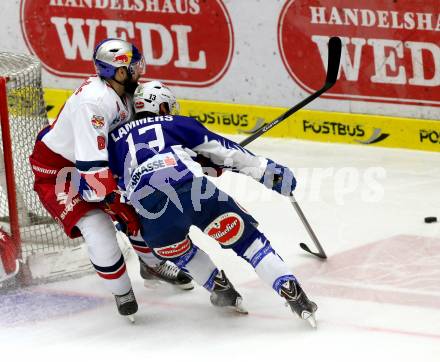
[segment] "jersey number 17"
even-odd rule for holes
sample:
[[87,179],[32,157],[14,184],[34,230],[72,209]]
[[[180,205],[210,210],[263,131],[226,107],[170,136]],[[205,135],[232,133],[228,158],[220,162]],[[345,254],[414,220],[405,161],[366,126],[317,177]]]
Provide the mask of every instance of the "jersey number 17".
[[[130,168],[130,172],[138,166],[138,161],[136,155],[137,152],[143,149],[151,150],[155,153],[158,153],[164,149],[165,145],[165,141],[161,125],[159,124],[154,124],[147,126],[143,127],[133,130],[128,136],[126,140],[128,144],[129,151],[131,159]],[[145,134],[149,131],[153,131],[148,134]]]

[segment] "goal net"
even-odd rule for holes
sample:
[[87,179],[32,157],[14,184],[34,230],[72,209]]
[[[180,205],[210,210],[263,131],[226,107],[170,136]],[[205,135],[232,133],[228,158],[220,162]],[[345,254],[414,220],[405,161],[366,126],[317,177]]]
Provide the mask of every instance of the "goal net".
[[42,87],[40,62],[34,56],[0,52],[0,108],[2,136],[0,142],[1,151],[0,164],[0,228],[9,234],[16,245],[18,257],[22,262],[22,266],[29,271],[32,279],[49,278],[69,275],[90,269],[90,264],[85,256],[82,238],[71,239],[66,236],[61,228],[49,215],[40,203],[37,195],[33,190],[33,174],[28,159],[32,151],[38,133],[48,122]]

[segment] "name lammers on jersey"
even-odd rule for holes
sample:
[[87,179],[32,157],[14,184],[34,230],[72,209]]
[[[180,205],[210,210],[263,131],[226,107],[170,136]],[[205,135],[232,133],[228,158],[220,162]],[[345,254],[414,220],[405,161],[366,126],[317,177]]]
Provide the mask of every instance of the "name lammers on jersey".
[[114,142],[118,142],[120,140],[129,133],[130,130],[139,126],[146,124],[157,122],[172,121],[174,116],[170,115],[165,115],[167,116],[146,117],[138,120],[134,120],[130,122],[126,123],[111,133],[111,136]]

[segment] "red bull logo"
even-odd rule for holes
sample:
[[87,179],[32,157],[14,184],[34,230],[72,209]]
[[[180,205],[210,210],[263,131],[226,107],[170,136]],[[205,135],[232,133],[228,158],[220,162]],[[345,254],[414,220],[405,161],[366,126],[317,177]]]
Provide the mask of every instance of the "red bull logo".
[[92,126],[96,129],[100,129],[104,126],[105,122],[104,117],[95,115],[94,114],[91,120]]
[[121,54],[119,55],[115,55],[113,59],[114,62],[122,64],[128,64],[130,62],[130,58],[128,54]]

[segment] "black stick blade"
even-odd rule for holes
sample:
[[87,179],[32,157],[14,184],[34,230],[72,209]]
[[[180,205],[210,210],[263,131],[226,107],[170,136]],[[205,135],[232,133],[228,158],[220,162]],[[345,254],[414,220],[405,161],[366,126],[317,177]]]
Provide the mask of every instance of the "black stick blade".
[[340,65],[342,45],[341,39],[338,37],[331,37],[328,44],[328,63],[326,81],[326,87],[330,87],[334,85],[337,79],[338,74]]
[[322,259],[327,259],[327,256],[320,253],[318,253],[311,251],[309,247],[305,244],[303,243],[301,243],[299,244],[302,249],[315,256]]

